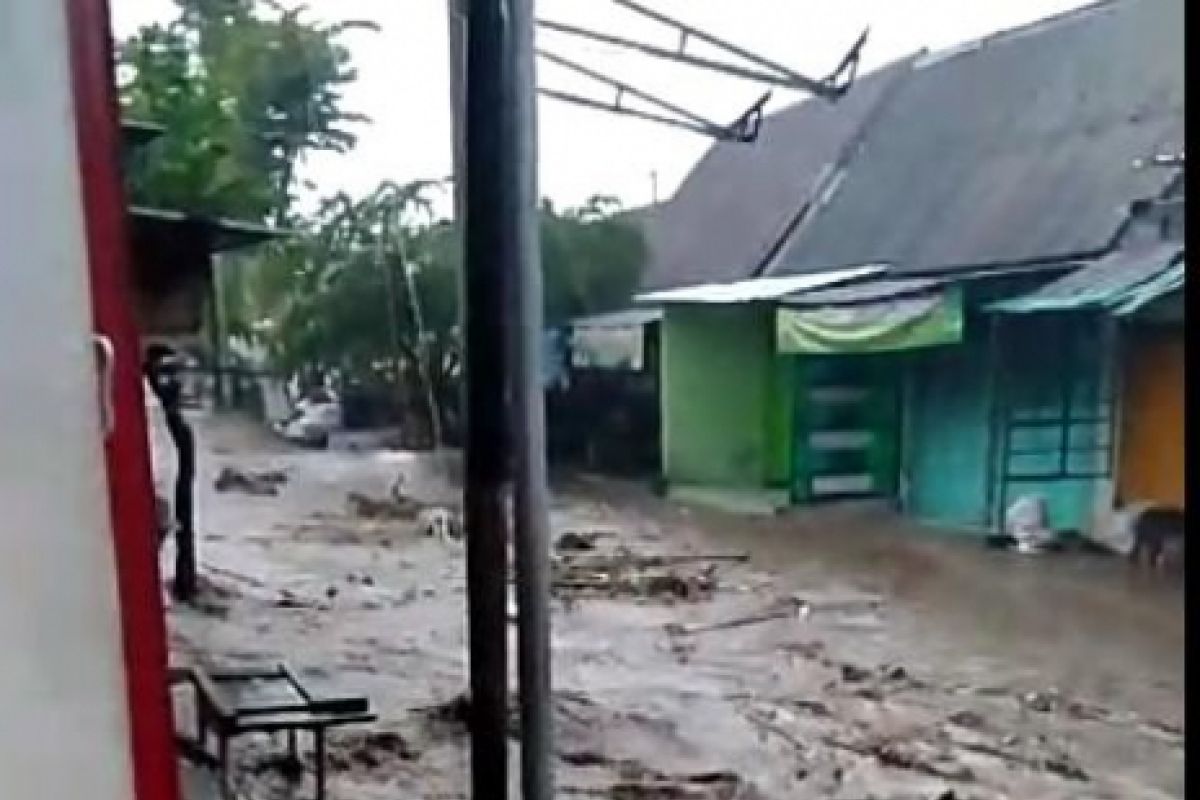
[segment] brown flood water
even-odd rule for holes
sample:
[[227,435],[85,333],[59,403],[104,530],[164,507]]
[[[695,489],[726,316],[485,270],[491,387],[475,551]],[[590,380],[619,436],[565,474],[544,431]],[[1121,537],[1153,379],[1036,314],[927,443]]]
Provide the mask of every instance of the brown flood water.
[[[746,551],[748,564],[720,562],[707,577],[716,591],[680,599],[658,594],[558,593],[553,616],[559,796],[654,800],[933,798],[1139,798],[1183,798],[1183,607],[1181,586],[1161,579],[1130,577],[1122,559],[1088,554],[1024,556],[987,550],[974,539],[930,531],[870,505],[833,506],[772,517],[746,517],[671,505],[630,484],[587,479],[558,486],[552,516],[553,531],[600,531],[596,553],[685,554]],[[202,559],[210,588],[203,607],[170,610],[173,659],[242,665],[285,659],[319,690],[362,691],[381,715],[375,730],[394,732],[405,742],[405,753],[383,752],[365,731],[347,731],[334,741],[333,798],[466,797],[466,735],[460,726],[433,719],[427,709],[456,696],[465,684],[464,590],[461,546],[422,537],[411,523],[356,519],[346,512],[346,491],[382,497],[396,472],[404,472],[406,493],[428,502],[453,503],[458,491],[446,474],[412,453],[297,452],[239,424],[202,419],[199,499]],[[305,797],[264,766],[269,741],[239,744],[242,786],[256,798]],[[245,469],[281,468],[290,476],[277,497],[213,492],[212,477],[226,464]],[[804,602],[805,612],[706,632],[691,628],[753,617],[789,598]],[[678,567],[691,580],[702,568]]]

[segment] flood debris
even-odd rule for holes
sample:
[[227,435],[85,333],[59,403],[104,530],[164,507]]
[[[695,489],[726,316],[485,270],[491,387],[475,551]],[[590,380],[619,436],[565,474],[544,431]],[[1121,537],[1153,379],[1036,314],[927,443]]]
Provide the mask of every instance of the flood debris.
[[1034,691],[1028,692],[1021,697],[1022,706],[1040,713],[1051,713],[1057,711],[1062,705],[1062,699],[1057,689],[1051,688],[1044,691]]
[[560,554],[553,562],[552,586],[557,594],[584,593],[606,594],[612,597],[625,596],[664,600],[698,601],[711,597],[718,585],[716,575],[718,562],[745,560],[745,554],[639,554],[622,547],[613,553],[577,555],[573,553]]
[[590,570],[561,572],[553,579],[552,588],[558,593],[596,593],[612,597],[627,596],[649,599],[697,601],[711,597],[717,585],[712,569],[690,574],[668,571],[656,573],[624,574],[618,571],[610,572]]
[[584,532],[566,531],[557,538],[554,549],[560,553],[582,552],[595,550],[597,540],[602,537],[613,536],[609,531],[588,531]]
[[635,760],[623,760],[616,763],[619,779],[608,787],[607,796],[615,800],[748,800],[756,796],[751,785],[737,773],[729,770],[720,770],[689,774],[672,774],[653,769]]
[[421,752],[398,732],[391,730],[375,730],[371,731],[339,731],[331,735],[328,745],[328,763],[334,772],[369,772],[382,768],[392,767],[398,761],[414,761],[420,758]]
[[417,500],[399,495],[379,499],[356,491],[349,491],[346,496],[347,509],[350,515],[359,518],[377,520],[415,520],[425,506]]
[[867,681],[872,675],[870,670],[851,663],[842,663],[839,668],[839,673],[842,681],[846,683],[857,683]]
[[982,736],[964,736],[940,729],[938,733],[939,740],[951,748],[986,756],[1002,761],[1010,768],[1019,767],[1035,772],[1046,772],[1074,782],[1088,782],[1090,778],[1086,771],[1065,751],[1052,745],[1045,736],[1037,735],[1031,740],[1013,735],[1003,737],[998,743]]
[[460,515],[452,509],[441,506],[430,506],[421,509],[418,513],[418,526],[425,537],[434,538],[443,543],[458,542],[463,539],[464,531],[463,523]]
[[287,474],[280,470],[270,470],[257,472],[239,469],[231,466],[226,466],[221,469],[213,484],[215,490],[221,493],[235,491],[254,496],[276,496],[279,492],[279,487],[286,483],[288,479]]
[[882,736],[868,737],[854,741],[847,741],[828,734],[822,738],[823,743],[830,747],[847,751],[863,757],[873,758],[882,766],[898,769],[909,770],[948,781],[965,782],[975,780],[975,775],[970,768],[956,761],[953,756],[925,742],[914,740],[905,741]]
[[668,622],[664,627],[670,635],[692,635],[709,632],[727,630],[782,619],[796,618],[798,611],[798,606],[789,602],[781,604],[774,604],[767,609],[751,614],[712,623],[688,625],[676,622]]
[[304,597],[288,589],[280,589],[273,602],[274,607],[281,609],[313,609],[320,608],[321,604],[317,601],[310,598]]
[[789,745],[798,753],[802,753],[808,750],[808,746],[795,734],[790,731],[777,720],[781,715],[779,709],[772,709],[768,711],[757,709],[750,709],[743,713],[746,720],[759,729],[760,739],[765,741],[770,734],[781,739]]
[[966,729],[976,731],[984,730],[987,726],[987,722],[981,713],[971,709],[963,709],[953,713],[947,717],[947,721],[953,724]]

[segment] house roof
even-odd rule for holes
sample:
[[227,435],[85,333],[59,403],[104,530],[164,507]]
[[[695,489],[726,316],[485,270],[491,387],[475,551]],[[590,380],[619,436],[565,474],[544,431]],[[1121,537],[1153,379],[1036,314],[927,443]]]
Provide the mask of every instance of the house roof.
[[123,158],[128,159],[141,148],[156,139],[164,133],[166,129],[158,124],[135,120],[124,119],[120,122],[121,134],[121,150]]
[[128,210],[136,232],[144,232],[152,236],[162,236],[178,239],[183,231],[192,231],[201,236],[210,252],[220,252],[238,249],[261,243],[270,239],[288,235],[287,232],[248,222],[193,215],[173,210],[133,206]]
[[1026,313],[1044,311],[1065,311],[1089,308],[1116,308],[1145,297],[1137,306],[1181,285],[1184,278],[1183,258],[1184,248],[1180,243],[1156,243],[1119,249],[1029,293],[993,304],[991,310],[1012,313]]
[[794,293],[873,277],[884,274],[887,269],[886,265],[862,265],[812,274],[753,278],[739,281],[696,285],[641,294],[635,297],[635,302],[658,305],[681,304],[702,304],[706,305],[737,304],[764,301],[773,301]]
[[1169,170],[1134,169],[1133,162],[1150,154],[1182,151],[1184,128],[1183,0],[1117,0],[1087,7],[919,60],[877,114],[832,198],[801,227],[783,249],[772,274],[805,273],[836,266],[886,261],[894,274],[933,272],[980,265],[1048,262],[1106,251],[1116,239],[1132,199],[1157,196],[1171,178]]
[[644,291],[743,279],[756,274],[785,235],[809,196],[819,191],[821,180],[840,156],[845,145],[860,130],[894,78],[907,68],[908,58],[859,78],[847,95],[835,103],[812,97],[785,108],[765,118],[759,139],[753,144],[720,142],[713,145],[688,175],[673,197],[656,208],[647,231],[649,263],[641,285]]

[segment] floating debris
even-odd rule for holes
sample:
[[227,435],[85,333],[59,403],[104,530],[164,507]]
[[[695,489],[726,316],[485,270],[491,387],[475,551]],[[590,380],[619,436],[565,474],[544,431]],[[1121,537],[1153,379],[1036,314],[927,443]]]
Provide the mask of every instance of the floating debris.
[[278,470],[255,472],[241,470],[227,466],[222,468],[213,484],[216,491],[221,492],[237,491],[254,496],[276,496],[279,492],[279,487],[288,481],[286,473]]
[[415,520],[425,506],[418,501],[406,497],[374,498],[356,491],[351,491],[346,494],[347,507],[350,514],[360,518],[382,520]]
[[339,733],[331,736],[328,755],[330,767],[336,772],[370,771],[388,767],[395,761],[412,761],[420,758],[420,753],[398,732],[388,730],[360,732],[356,731]]

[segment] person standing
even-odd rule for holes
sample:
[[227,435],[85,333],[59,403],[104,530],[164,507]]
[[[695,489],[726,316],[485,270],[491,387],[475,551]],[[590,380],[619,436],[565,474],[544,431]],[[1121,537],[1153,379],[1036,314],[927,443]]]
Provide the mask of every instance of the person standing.
[[[194,523],[195,441],[193,433],[182,412],[182,385],[179,374],[179,361],[176,354],[167,346],[156,344],[147,348],[143,369],[146,378],[163,411],[167,429],[176,452],[176,470],[173,509],[176,558],[173,582],[171,586],[172,596],[180,602],[191,602],[197,593],[197,566]],[[160,543],[164,537],[160,531]]]

